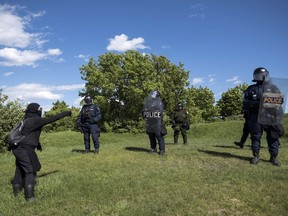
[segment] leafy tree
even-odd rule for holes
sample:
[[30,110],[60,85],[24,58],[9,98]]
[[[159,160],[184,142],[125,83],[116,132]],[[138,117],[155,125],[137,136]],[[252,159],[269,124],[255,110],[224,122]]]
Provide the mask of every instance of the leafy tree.
[[157,81],[162,84],[163,88],[161,96],[164,102],[165,106],[166,113],[170,115],[174,111],[175,105],[181,101],[185,100],[187,96],[187,88],[189,85],[189,71],[184,71],[184,65],[180,63],[178,66],[173,64],[166,58],[162,56],[158,57],[154,55],[151,55],[154,67],[157,73]]
[[12,101],[8,101],[8,96],[2,94],[2,90],[0,88],[0,150],[3,151],[6,147],[7,144],[5,142],[7,138],[8,133],[14,126],[18,122],[23,119],[24,115],[23,103],[19,100]]
[[218,106],[220,111],[220,115],[225,118],[228,117],[236,115],[240,115],[242,112],[243,92],[243,91],[247,89],[248,85],[247,84],[243,84],[241,85],[237,85],[236,87],[228,89],[228,91],[223,93],[221,99],[217,102],[217,106]]
[[123,130],[130,131],[134,128],[141,127],[141,113],[144,98],[148,95],[150,91],[155,90],[159,91],[164,102],[167,114],[172,112],[176,101],[180,98],[184,98],[185,94],[185,88],[188,84],[189,72],[185,71],[182,64],[176,65],[172,64],[169,60],[162,56],[148,55],[143,55],[137,51],[130,50],[122,54],[117,54],[110,52],[99,57],[98,62],[91,58],[87,65],[84,65],[80,68],[81,78],[86,81],[85,89],[79,93],[82,96],[89,94],[94,98],[95,102],[100,107],[103,118],[103,125],[105,130],[111,130],[116,131]]
[[68,105],[63,101],[60,102],[58,99],[54,104],[53,102],[53,107],[48,111],[44,113],[44,117],[51,117],[61,112],[69,110],[72,110],[72,117],[66,118],[61,119],[57,121],[47,125],[42,129],[47,132],[63,131],[70,130],[74,130],[75,128],[75,122],[77,117],[79,113],[79,109],[77,108],[72,107],[72,109],[70,109]]
[[188,94],[187,103],[188,107],[193,107],[194,110],[189,110],[191,122],[209,121],[213,121],[214,117],[218,115],[218,110],[216,106],[214,105],[215,103],[214,93],[206,87],[204,88],[200,86],[199,88],[196,88],[192,86],[192,87],[188,89]]

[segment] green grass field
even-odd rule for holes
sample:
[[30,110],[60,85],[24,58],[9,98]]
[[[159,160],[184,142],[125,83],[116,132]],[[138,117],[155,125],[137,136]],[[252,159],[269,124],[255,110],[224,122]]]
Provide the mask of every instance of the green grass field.
[[249,162],[252,157],[250,139],[242,150],[232,143],[241,137],[243,121],[233,121],[191,125],[188,136],[188,145],[179,144],[173,145],[173,135],[170,128],[165,139],[166,145],[166,156],[161,156],[148,153],[149,147],[148,135],[144,134],[101,134],[100,140],[101,146],[99,155],[81,153],[84,148],[81,133],[67,131],[42,135],[43,151],[37,153],[42,164],[42,169],[38,174],[36,191],[37,201],[28,204],[24,199],[23,194],[15,198],[12,194],[10,181],[14,173],[14,155],[9,152],[0,155],[1,177],[0,175],[1,192],[0,215],[6,216],[27,215],[59,216],[100,215],[135,215],[139,216],[162,215],[219,215],[284,216],[288,215],[288,153],[287,138],[281,140],[281,146],[279,156],[281,167],[276,167],[269,163],[269,154],[264,137],[260,154],[261,162],[257,165],[251,165]]

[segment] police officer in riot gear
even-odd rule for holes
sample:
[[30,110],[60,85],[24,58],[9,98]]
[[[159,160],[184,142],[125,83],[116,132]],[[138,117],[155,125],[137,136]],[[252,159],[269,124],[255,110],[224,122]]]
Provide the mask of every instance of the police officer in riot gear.
[[30,103],[25,110],[25,114],[24,118],[27,119],[23,128],[23,134],[27,134],[22,142],[17,146],[12,147],[11,149],[16,159],[16,168],[13,180],[12,181],[13,192],[16,197],[24,188],[25,199],[30,202],[35,200],[34,187],[36,183],[36,176],[37,172],[41,170],[41,165],[37,155],[35,149],[41,150],[41,146],[39,141],[42,128],[44,126],[67,116],[71,116],[71,111],[65,111],[51,117],[42,118],[42,109],[38,103]]
[[85,103],[81,110],[78,118],[77,119],[77,124],[79,124],[84,134],[84,141],[85,149],[84,153],[86,154],[90,152],[90,136],[91,134],[92,138],[94,145],[94,153],[97,154],[99,153],[100,143],[99,144],[100,129],[97,124],[101,118],[101,113],[99,108],[97,105],[93,104],[93,101],[90,95],[86,95],[84,99],[84,103]]
[[164,137],[166,133],[165,128],[163,121],[163,117],[164,107],[163,103],[160,97],[160,95],[158,91],[152,91],[149,95],[145,100],[144,102],[144,106],[142,111],[142,115],[146,123],[146,133],[147,133],[149,137],[151,150],[149,151],[152,153],[157,153],[157,143],[158,141],[159,149],[159,155],[164,155],[165,151],[165,144]]
[[172,113],[172,127],[174,131],[174,144],[178,144],[178,139],[179,133],[181,133],[183,140],[183,144],[187,144],[187,129],[188,131],[190,127],[189,124],[190,124],[189,119],[189,115],[188,111],[183,108],[183,104],[181,103],[180,102],[177,106],[176,110]]
[[[273,125],[269,124],[260,124],[258,120],[260,102],[264,89],[264,85],[269,79],[269,72],[263,67],[255,68],[253,76],[255,78],[251,81],[256,82],[256,83],[248,87],[245,93],[243,104],[243,110],[249,110],[250,116],[249,123],[249,127],[251,136],[253,159],[251,160],[251,164],[257,164],[259,161],[259,154],[261,146],[261,139],[263,131],[265,131],[267,135],[266,138],[268,144],[268,148],[270,155],[270,160],[269,160],[272,164],[276,166],[280,166],[280,163],[277,158],[278,154],[279,140],[279,136],[275,136],[275,130]],[[275,85],[270,85],[270,90],[274,92],[280,91]]]

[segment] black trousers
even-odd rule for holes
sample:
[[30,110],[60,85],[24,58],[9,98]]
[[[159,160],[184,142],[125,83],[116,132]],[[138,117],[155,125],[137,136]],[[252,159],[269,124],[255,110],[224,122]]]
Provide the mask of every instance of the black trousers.
[[267,126],[263,127],[262,125],[258,123],[258,113],[251,115],[251,119],[249,121],[249,128],[250,130],[252,147],[251,147],[253,154],[255,153],[259,154],[259,153],[261,146],[261,138],[264,130],[266,133],[266,140],[268,144],[268,150],[271,156],[277,157],[278,153],[279,144],[279,139],[277,138],[272,137],[271,133],[272,127],[273,126]]
[[11,184],[28,185],[35,185],[35,179],[36,173],[40,170],[41,166],[41,165],[35,152],[33,147],[24,147],[20,145],[12,149],[12,151],[16,159],[15,163],[16,167],[14,177]]
[[161,135],[161,133],[147,133],[149,137],[150,143],[151,150],[152,149],[156,149],[157,145],[157,141],[159,145],[159,150],[161,151],[165,151],[165,145],[164,136]]

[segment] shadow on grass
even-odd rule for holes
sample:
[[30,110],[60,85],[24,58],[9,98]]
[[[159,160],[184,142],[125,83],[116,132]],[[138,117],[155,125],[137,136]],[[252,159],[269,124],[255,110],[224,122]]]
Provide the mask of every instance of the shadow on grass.
[[[165,142],[165,145],[175,145],[174,142]],[[176,145],[177,145],[177,144],[176,143]]]
[[[36,176],[36,180],[39,178],[41,178],[52,174],[55,173],[59,172],[61,170],[56,170],[52,171],[44,173],[41,174]],[[11,178],[9,182],[9,184],[13,184],[13,178]],[[36,183],[37,185],[37,182]]]
[[150,152],[150,149],[143,148],[139,147],[125,147],[125,150],[129,151],[140,152]]
[[41,178],[49,175],[55,173],[59,172],[61,170],[55,170],[53,171],[52,171],[40,174],[41,175],[37,175],[37,178]]
[[[71,152],[82,153],[84,153],[85,150],[81,149],[72,149]],[[91,149],[90,152],[92,152]]]
[[[222,148],[226,148],[230,149],[228,148],[235,149],[242,149],[238,146],[234,145],[229,146],[223,145],[216,145],[213,147]],[[244,148],[250,148],[251,150],[251,145],[244,145]]]
[[219,152],[207,150],[197,150],[200,152],[215,156],[217,156],[225,158],[235,158],[246,161],[250,161],[251,159],[251,157],[248,157],[236,155],[230,153],[224,152]]

